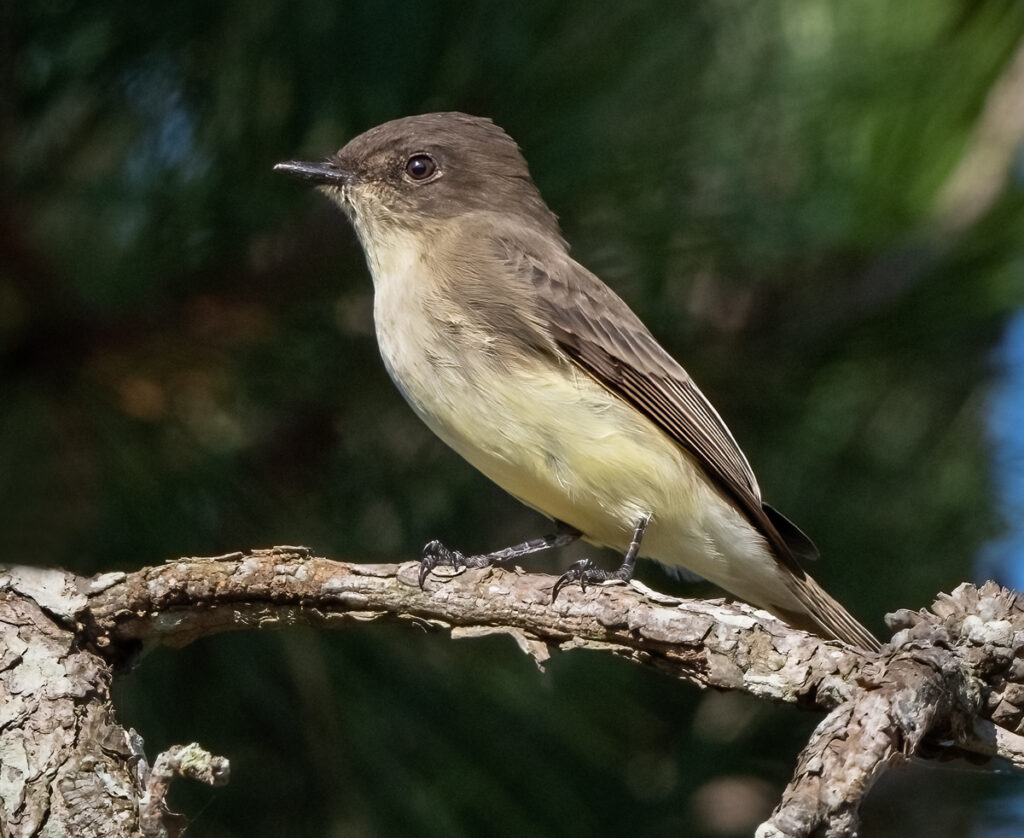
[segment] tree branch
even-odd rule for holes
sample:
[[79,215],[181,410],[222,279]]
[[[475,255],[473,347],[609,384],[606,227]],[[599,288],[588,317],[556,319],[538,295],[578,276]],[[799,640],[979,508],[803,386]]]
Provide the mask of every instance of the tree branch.
[[[53,653],[64,662],[72,648],[85,658],[73,668],[84,675],[80,692],[106,712],[103,736],[79,737],[80,741],[121,741],[120,747],[100,749],[123,775],[127,798],[147,819],[146,834],[173,834],[180,826],[162,805],[168,781],[182,771],[179,751],[169,752],[150,773],[137,743],[114,724],[107,703],[111,667],[131,657],[143,643],[181,646],[213,633],[249,628],[283,628],[299,623],[336,629],[352,622],[386,620],[463,638],[503,632],[542,665],[555,649],[595,649],[619,655],[702,687],[734,690],[827,712],[800,757],[795,775],[771,819],[759,829],[759,836],[853,835],[861,801],[887,767],[909,758],[1004,757],[1017,767],[1024,765],[1024,660],[1024,613],[1016,595],[990,583],[980,589],[965,585],[937,600],[931,612],[900,612],[889,617],[897,636],[878,654],[868,654],[793,629],[766,613],[742,603],[668,598],[637,585],[566,590],[551,604],[553,577],[494,569],[431,576],[422,592],[417,585],[418,565],[351,564],[314,557],[305,548],[281,547],[209,558],[189,558],[129,573],[112,573],[85,580],[58,572],[14,570],[0,580],[5,598],[0,607],[29,602],[63,644]],[[0,667],[0,707],[17,693],[11,682],[24,677],[26,662],[8,636],[8,667]],[[227,763],[209,757],[204,776],[209,783],[226,778]],[[7,755],[11,733],[33,729],[24,723],[0,729],[0,756]],[[16,813],[0,788],[0,821],[6,828]],[[22,799],[47,795],[51,785],[21,788]],[[66,769],[66,759],[39,770],[40,778]],[[53,800],[45,800],[37,811],[58,811]],[[0,631],[12,622],[0,612]]]
[[181,646],[203,636],[234,629],[280,627],[299,623],[328,627],[382,619],[434,630],[450,630],[456,638],[501,633],[513,635],[520,647],[542,664],[555,648],[589,648],[613,652],[701,686],[743,690],[763,697],[792,702],[804,701],[826,710],[851,697],[850,676],[863,661],[857,652],[792,629],[771,615],[740,603],[700,600],[678,600],[620,585],[566,590],[551,604],[552,577],[497,569],[471,570],[452,575],[432,574],[421,592],[417,583],[418,563],[387,565],[341,563],[311,556],[302,548],[276,548],[211,558],[186,559],[106,579],[90,597],[90,635],[100,650],[124,650],[141,641]]

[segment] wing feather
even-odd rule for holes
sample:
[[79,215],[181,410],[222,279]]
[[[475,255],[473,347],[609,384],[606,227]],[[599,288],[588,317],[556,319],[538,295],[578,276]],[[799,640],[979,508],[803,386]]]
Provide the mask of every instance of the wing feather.
[[879,648],[878,640],[804,572],[799,560],[817,559],[818,551],[808,537],[794,524],[762,501],[760,490],[748,461],[720,416],[683,368],[659,344],[629,307],[610,289],[561,250],[545,252],[543,262],[515,243],[505,240],[501,257],[520,282],[531,283],[544,346],[552,341],[565,356],[643,414],[694,457],[698,465],[765,538],[782,567],[787,568],[789,588],[806,610],[806,615],[786,612],[786,620],[811,630],[820,630],[868,651]]
[[558,347],[572,360],[617,395],[630,403],[691,454],[719,489],[732,499],[772,546],[777,556],[799,579],[805,575],[795,556],[806,559],[818,556],[815,546],[799,529],[774,510],[766,511],[753,471],[727,426],[685,370],[662,348],[639,319],[617,295],[568,256],[544,266],[518,248],[508,244],[504,258],[528,276],[535,289],[537,303],[544,324]]

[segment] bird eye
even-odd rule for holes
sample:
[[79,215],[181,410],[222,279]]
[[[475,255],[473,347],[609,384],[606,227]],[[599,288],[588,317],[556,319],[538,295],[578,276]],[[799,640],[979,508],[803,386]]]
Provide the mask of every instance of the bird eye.
[[409,177],[415,180],[420,181],[425,180],[433,175],[437,169],[436,163],[431,156],[422,153],[411,156],[405,165],[405,170]]

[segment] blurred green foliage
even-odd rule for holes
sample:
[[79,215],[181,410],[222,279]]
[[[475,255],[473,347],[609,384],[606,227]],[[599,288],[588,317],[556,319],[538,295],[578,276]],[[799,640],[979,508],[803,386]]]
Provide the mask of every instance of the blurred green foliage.
[[[327,202],[270,171],[277,159],[324,155],[376,122],[416,112],[451,108],[491,116],[519,141],[578,258],[618,289],[700,382],[747,450],[767,497],[813,535],[825,555],[814,575],[878,632],[885,610],[920,606],[971,575],[974,552],[997,532],[984,421],[993,347],[1024,294],[1024,196],[1011,161],[1019,136],[981,132],[1024,36],[1024,3],[956,0],[533,4],[493,2],[244,2],[145,4],[117,0],[0,3],[0,561],[62,565],[82,574],[276,543],[302,543],[336,558],[408,559],[431,537],[475,551],[542,533],[544,524],[473,472],[421,427],[385,378],[372,334],[370,284],[351,231]],[[505,641],[458,642],[374,626],[331,634],[304,632],[222,637],[148,657],[116,686],[122,720],[140,729],[151,752],[192,738],[233,759],[233,784],[221,791],[176,788],[199,836],[744,835],[768,813],[815,718],[732,695],[710,695],[598,655],[560,656],[541,674]],[[1003,780],[949,770],[893,773],[872,793],[865,835],[976,835],[994,822]],[[549,571],[567,565],[570,551],[532,565]],[[648,567],[651,585],[675,585]]]

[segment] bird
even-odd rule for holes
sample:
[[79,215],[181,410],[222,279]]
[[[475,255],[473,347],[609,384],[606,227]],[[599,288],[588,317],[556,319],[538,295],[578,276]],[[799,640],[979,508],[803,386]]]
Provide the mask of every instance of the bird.
[[313,184],[348,215],[363,249],[374,287],[373,315],[378,346],[388,374],[419,418],[452,449],[508,493],[554,522],[553,533],[490,553],[468,556],[435,540],[425,546],[420,569],[421,588],[437,566],[476,567],[498,564],[581,539],[622,553],[621,567],[606,571],[587,558],[576,562],[554,583],[552,601],[566,585],[630,581],[639,556],[689,571],[794,626],[872,652],[879,641],[807,573],[803,565],[819,553],[799,527],[765,503],[750,464],[722,418],[684,369],[612,289],[572,257],[555,216],[541,196],[518,144],[489,118],[444,111],[398,118],[361,133],[324,161],[281,161],[274,169]]

